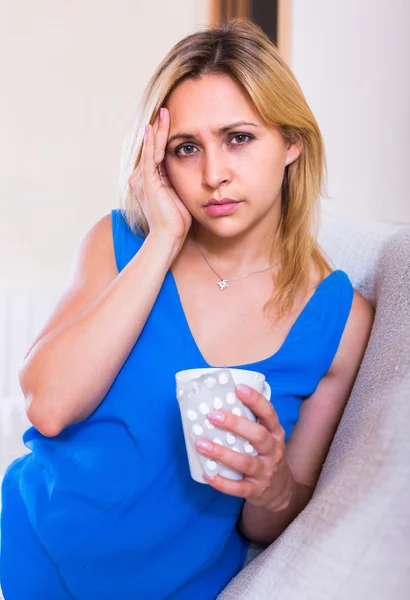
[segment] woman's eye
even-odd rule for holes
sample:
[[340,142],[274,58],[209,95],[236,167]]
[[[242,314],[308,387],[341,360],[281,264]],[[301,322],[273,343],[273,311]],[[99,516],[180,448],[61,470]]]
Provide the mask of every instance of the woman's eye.
[[[244,134],[236,134],[230,139],[241,138],[248,138],[249,140],[252,139],[250,135]],[[248,142],[243,142],[243,141],[236,144],[232,144],[235,145],[242,145]]]
[[[247,144],[252,139],[253,139],[251,135],[245,134],[234,134],[230,139],[230,144],[233,146],[241,146]],[[185,144],[176,148],[174,152],[176,156],[183,157],[191,156],[196,153],[191,151],[195,149],[195,146],[191,144]],[[231,141],[236,139],[239,141],[235,143]],[[180,151],[183,150],[183,153]]]
[[185,149],[191,149],[195,147],[192,145],[184,144],[186,145],[178,146],[180,147],[176,148],[175,153],[177,156],[186,156],[194,154],[191,152],[180,154],[180,150]]

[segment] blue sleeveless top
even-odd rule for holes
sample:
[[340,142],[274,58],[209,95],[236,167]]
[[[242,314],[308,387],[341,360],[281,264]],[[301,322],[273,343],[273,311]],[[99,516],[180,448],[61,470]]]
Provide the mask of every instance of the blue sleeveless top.
[[[32,426],[23,435],[24,445],[33,452],[14,461],[7,470],[2,485],[2,520],[1,583],[7,600],[115,599],[128,600],[213,600],[239,571],[245,560],[249,543],[235,527],[245,500],[222,493],[191,478],[176,395],[175,373],[185,369],[209,367],[191,334],[181,303],[173,274],[169,270],[142,332],[102,402],[86,420],[68,427],[55,437],[44,437]],[[298,418],[301,402],[314,392],[320,380],[328,371],[338,347],[351,307],[354,290],[345,271],[336,270],[321,282],[294,324],[281,348],[269,358],[239,367],[263,372],[272,390],[272,402],[288,438]],[[144,239],[132,233],[120,211],[112,210],[113,239],[118,270],[122,270],[142,246]]]

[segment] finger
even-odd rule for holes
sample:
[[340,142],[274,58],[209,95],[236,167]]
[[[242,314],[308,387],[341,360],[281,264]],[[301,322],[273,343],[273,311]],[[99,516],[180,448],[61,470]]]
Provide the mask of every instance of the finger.
[[169,125],[170,121],[169,116],[169,110],[162,106],[162,117],[160,116],[157,130],[156,135],[155,145],[156,149],[155,159],[157,164],[161,163],[164,159],[167,142],[169,131]]
[[158,166],[161,161],[159,156],[160,154],[158,151],[158,133],[160,126],[160,111],[158,111],[153,124],[154,140],[154,156],[155,164],[158,171]]
[[173,187],[167,172],[165,164],[165,161],[162,161],[158,167],[158,171],[161,178],[161,180],[164,186]]
[[[269,432],[275,436],[281,436],[284,431],[281,425],[277,414],[271,402],[264,397],[263,394],[248,386],[235,386],[235,392],[238,398],[250,409]],[[248,394],[245,390],[249,390]]]
[[155,136],[159,128],[160,118],[160,111],[158,111],[154,120],[153,124],[152,124],[154,132]]
[[142,177],[141,166],[141,161],[139,165],[133,172],[129,178],[128,181],[129,184],[137,201],[143,205],[145,202],[145,196]]
[[243,438],[249,442],[258,453],[266,455],[272,452],[274,445],[274,438],[270,432],[261,424],[253,422],[246,418],[239,416],[227,411],[219,410],[208,413],[207,417],[211,423],[217,427],[230,432]]
[[195,445],[197,450],[203,455],[228,467],[246,475],[256,478],[264,473],[264,466],[260,458],[243,453],[238,450],[237,451],[225,447],[220,443],[212,443],[210,440],[201,438],[196,441]]
[[159,176],[155,162],[155,155],[154,134],[152,126],[153,125],[147,124],[144,139],[142,154],[142,176],[144,188],[147,194],[148,193],[153,190],[153,184],[157,179],[160,184]]
[[141,166],[139,166],[135,169],[134,169],[128,179],[128,184],[135,190],[142,183],[142,179]]
[[243,498],[247,498],[253,495],[254,491],[254,483],[246,478],[242,480],[232,480],[224,477],[218,474],[211,478],[207,474],[203,473],[204,480],[212,487],[217,490],[229,495]]

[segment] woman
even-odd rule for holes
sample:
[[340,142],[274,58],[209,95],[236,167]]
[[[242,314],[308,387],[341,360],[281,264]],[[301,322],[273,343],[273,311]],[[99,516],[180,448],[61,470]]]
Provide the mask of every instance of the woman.
[[[250,540],[266,544],[274,540],[309,502],[365,351],[373,319],[372,307],[352,286],[345,272],[332,269],[319,248],[314,233],[325,164],[323,143],[319,128],[290,69],[265,34],[249,21],[235,20],[225,27],[202,30],[178,42],[155,71],[141,102],[124,165],[122,208],[100,219],[86,236],[77,255],[71,282],[56,309],[26,355],[20,374],[28,416],[33,425],[22,437],[32,453],[11,463],[3,482],[2,583],[7,600],[24,599],[214,599],[242,567]],[[217,475],[202,486],[190,477],[178,405],[175,399],[175,373],[183,369],[226,365],[263,372],[273,391],[270,403],[254,390],[236,388],[237,395],[259,418],[258,424],[220,410],[209,419],[219,428],[242,435],[258,450],[258,456],[244,456],[213,443],[208,449],[197,442],[199,452],[245,474],[240,482]]]

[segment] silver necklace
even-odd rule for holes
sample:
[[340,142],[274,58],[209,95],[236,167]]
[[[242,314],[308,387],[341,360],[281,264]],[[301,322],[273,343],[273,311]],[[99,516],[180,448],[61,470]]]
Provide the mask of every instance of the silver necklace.
[[208,260],[199,246],[197,242],[195,233],[193,232],[194,241],[198,249],[206,262],[211,269],[218,277],[220,281],[217,282],[217,284],[221,290],[225,289],[228,285],[228,282],[234,281],[248,276],[254,274],[264,272],[278,265],[280,261],[276,263],[271,267],[270,267],[243,275],[235,278],[227,279],[223,279],[215,270],[210,264]]

